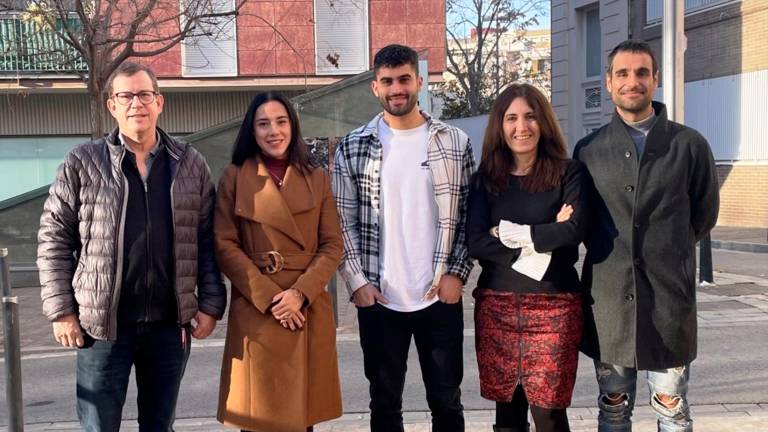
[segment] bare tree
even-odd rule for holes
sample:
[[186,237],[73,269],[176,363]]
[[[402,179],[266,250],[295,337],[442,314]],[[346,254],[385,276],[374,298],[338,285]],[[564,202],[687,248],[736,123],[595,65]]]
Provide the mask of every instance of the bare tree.
[[519,75],[518,71],[504,71],[499,45],[504,35],[508,38],[513,37],[516,42],[523,39],[527,28],[538,23],[538,18],[550,2],[539,0],[446,0],[447,25],[446,30],[447,44],[447,71],[456,78],[448,82],[442,92],[446,102],[443,117],[448,118],[479,115],[488,112],[494,98],[508,81],[514,79]]
[[38,47],[35,55],[46,56],[65,65],[68,72],[77,73],[86,84],[90,102],[92,134],[94,138],[103,136],[104,96],[106,82],[109,76],[121,63],[130,58],[152,57],[163,53],[183,42],[203,37],[215,37],[225,26],[232,25],[245,0],[228,1],[218,0],[0,0],[0,12],[20,15],[22,20],[33,24],[36,30],[58,38],[58,43],[48,43],[46,47]]

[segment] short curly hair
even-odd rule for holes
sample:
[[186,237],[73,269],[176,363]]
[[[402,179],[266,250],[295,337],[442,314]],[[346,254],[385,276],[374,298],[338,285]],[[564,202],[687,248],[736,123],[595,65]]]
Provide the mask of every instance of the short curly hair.
[[404,45],[392,44],[380,49],[376,54],[374,58],[374,73],[377,73],[381,67],[393,68],[407,64],[413,66],[413,67],[418,77],[418,61],[419,63],[418,53],[413,49]]

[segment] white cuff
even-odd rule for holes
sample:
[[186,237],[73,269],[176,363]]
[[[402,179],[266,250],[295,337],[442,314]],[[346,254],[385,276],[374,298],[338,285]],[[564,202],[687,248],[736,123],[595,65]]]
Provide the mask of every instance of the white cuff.
[[340,270],[340,274],[346,283],[347,289],[350,296],[358,289],[364,286],[369,283],[369,282],[363,273],[352,273],[341,271]]
[[512,269],[533,279],[539,281],[541,281],[548,268],[551,261],[551,253],[537,253],[532,246],[525,246],[521,251],[519,258],[512,264]]
[[529,225],[524,225],[518,224],[505,220],[501,220],[499,224],[499,239],[507,248],[520,248],[533,245],[531,234],[531,229]]

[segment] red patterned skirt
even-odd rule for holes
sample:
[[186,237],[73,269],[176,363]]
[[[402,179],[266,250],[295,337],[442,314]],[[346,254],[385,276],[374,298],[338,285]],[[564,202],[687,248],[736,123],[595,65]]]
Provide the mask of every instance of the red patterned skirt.
[[517,384],[522,384],[530,404],[542,408],[567,408],[570,404],[575,381],[578,362],[578,347],[582,337],[583,317],[580,295],[571,293],[555,294],[535,294],[504,292],[478,288],[474,291],[475,303],[475,340],[482,397],[495,401],[511,401]]

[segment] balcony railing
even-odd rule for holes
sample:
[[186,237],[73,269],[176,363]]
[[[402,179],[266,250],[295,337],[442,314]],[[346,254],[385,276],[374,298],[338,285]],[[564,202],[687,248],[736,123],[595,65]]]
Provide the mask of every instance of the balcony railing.
[[[87,65],[77,51],[62,40],[55,31],[40,28],[36,23],[23,20],[17,16],[0,17],[0,75],[34,75],[51,73],[62,74],[82,72],[87,71]],[[73,18],[68,24],[75,27],[80,24]],[[63,24],[59,23],[59,29],[63,28]]]

